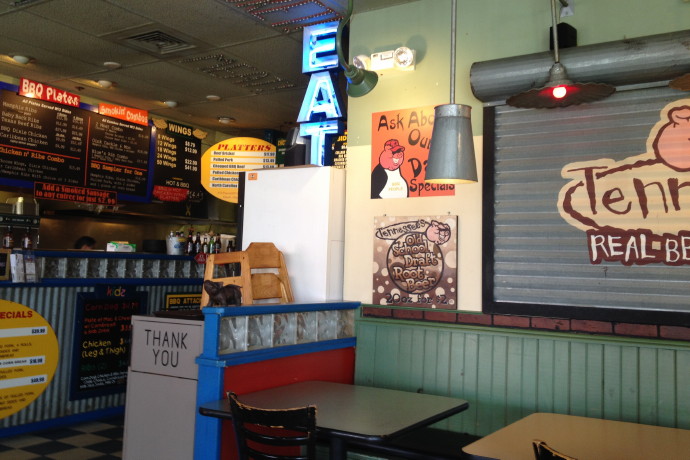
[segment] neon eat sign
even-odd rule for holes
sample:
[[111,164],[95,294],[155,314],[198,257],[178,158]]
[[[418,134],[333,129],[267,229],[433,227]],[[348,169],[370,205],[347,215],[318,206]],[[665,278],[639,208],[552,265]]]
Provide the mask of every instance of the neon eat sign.
[[338,69],[338,60],[335,42],[338,22],[331,22],[303,28],[303,39],[302,72],[306,74],[311,74],[310,81],[297,120],[300,124],[300,136],[311,138],[310,164],[323,166],[325,162],[327,136],[341,132],[343,115],[339,98],[334,85],[334,75],[331,69]]

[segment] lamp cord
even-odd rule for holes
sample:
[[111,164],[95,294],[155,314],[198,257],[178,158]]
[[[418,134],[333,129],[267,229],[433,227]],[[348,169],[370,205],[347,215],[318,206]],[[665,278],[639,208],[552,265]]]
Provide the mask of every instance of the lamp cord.
[[455,64],[456,56],[456,33],[457,13],[456,15],[457,7],[457,0],[452,0],[451,5],[451,44],[450,75],[450,104],[455,104],[455,70],[456,62]]
[[[559,54],[559,48],[557,28],[557,18],[555,0],[551,0],[552,26],[552,32],[554,51],[554,60],[556,63],[560,63]],[[559,0],[561,4],[565,7],[569,6],[568,0]]]

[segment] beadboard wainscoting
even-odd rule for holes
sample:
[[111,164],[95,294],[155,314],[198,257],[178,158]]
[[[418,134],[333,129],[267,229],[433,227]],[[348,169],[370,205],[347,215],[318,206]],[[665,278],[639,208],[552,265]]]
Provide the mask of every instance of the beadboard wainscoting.
[[470,409],[441,423],[444,429],[484,436],[533,412],[552,412],[689,429],[690,420],[690,343],[682,342],[595,336],[583,334],[521,330],[492,327],[434,324],[373,318],[358,318],[357,325],[356,383],[375,386],[459,397],[469,401]]

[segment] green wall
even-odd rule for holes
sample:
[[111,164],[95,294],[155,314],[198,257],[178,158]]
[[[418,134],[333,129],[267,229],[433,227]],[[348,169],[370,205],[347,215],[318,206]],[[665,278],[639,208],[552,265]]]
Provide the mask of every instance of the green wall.
[[[463,397],[470,401],[471,409],[448,422],[451,429],[483,435],[534,411],[551,411],[686,428],[690,426],[690,350],[688,344],[561,333],[548,334],[529,331],[363,318],[358,321],[357,377],[358,383]],[[550,18],[550,0],[458,0],[456,103],[471,104],[480,183],[459,187],[453,197],[370,200],[371,113],[449,103],[451,0],[421,0],[407,4],[359,14],[356,9],[351,24],[350,55],[369,54],[406,45],[417,50],[417,66],[414,72],[389,72],[382,75],[376,88],[367,96],[349,100],[344,297],[371,303],[372,276],[369,269],[373,255],[372,230],[374,217],[385,215],[409,216],[449,214],[458,216],[458,309],[481,312],[481,230],[482,104],[472,96],[469,79],[471,63],[548,51]],[[689,29],[690,25],[690,3],[682,0],[575,0],[575,15],[565,20],[577,29],[580,46]]]
[[497,328],[433,325],[415,322],[399,323],[387,320],[365,318],[358,321],[357,334],[356,383],[367,385],[458,397],[469,401],[469,409],[440,424],[442,428],[484,436],[533,412],[550,412],[690,429],[690,343],[651,341],[636,342],[629,339],[599,337],[562,333],[539,333]]

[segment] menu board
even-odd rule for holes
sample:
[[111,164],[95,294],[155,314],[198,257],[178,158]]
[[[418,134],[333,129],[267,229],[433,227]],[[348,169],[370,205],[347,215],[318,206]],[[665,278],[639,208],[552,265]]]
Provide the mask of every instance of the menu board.
[[133,196],[146,197],[148,189],[150,127],[108,117],[83,109],[21,96],[9,91],[1,91],[0,96],[0,185],[4,179],[72,185],[119,192]]
[[201,184],[209,193],[219,199],[224,201],[237,203],[239,198],[239,174],[244,171],[255,169],[276,168],[276,146],[261,139],[245,137],[237,137],[218,142],[211,147],[202,155],[201,164]]
[[154,199],[165,202],[198,201],[203,197],[203,190],[200,185],[201,157],[201,139],[205,138],[207,133],[191,127],[160,119],[154,119],[155,137],[153,188],[152,194]]
[[125,391],[127,371],[131,346],[131,316],[141,312],[146,299],[146,293],[137,291],[133,286],[101,286],[97,293],[79,294],[74,336],[71,389],[70,396],[71,400]]

